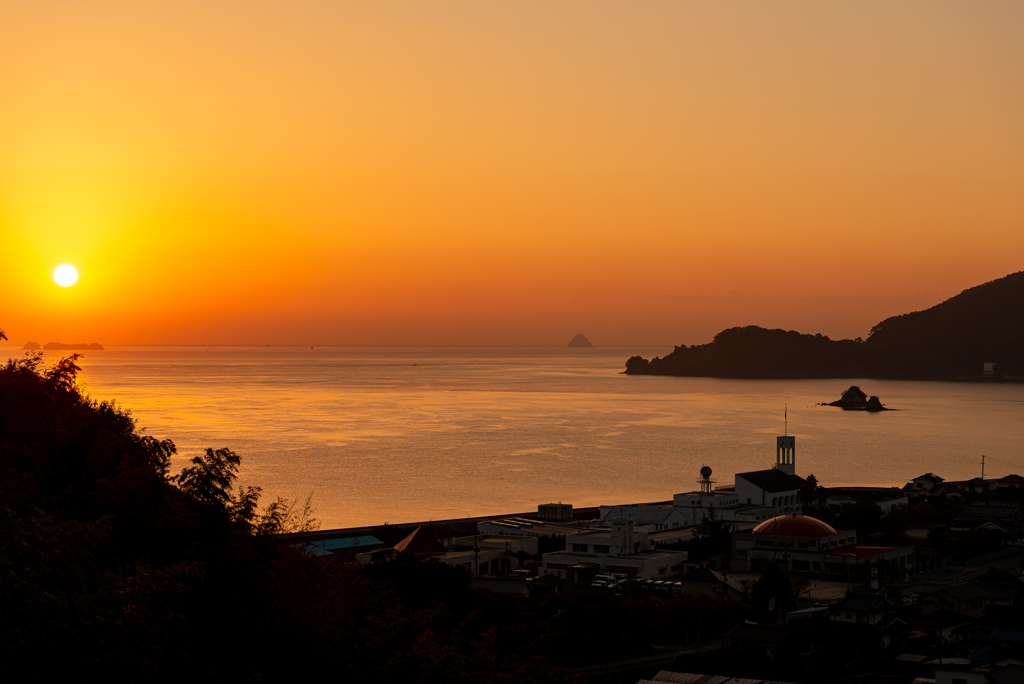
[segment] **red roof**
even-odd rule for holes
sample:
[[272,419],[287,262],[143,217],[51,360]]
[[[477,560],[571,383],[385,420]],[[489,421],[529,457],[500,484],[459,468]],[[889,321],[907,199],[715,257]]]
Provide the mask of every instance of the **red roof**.
[[826,523],[813,517],[801,515],[782,515],[765,521],[756,526],[752,531],[755,534],[763,534],[808,537],[823,537],[837,534],[836,530]]

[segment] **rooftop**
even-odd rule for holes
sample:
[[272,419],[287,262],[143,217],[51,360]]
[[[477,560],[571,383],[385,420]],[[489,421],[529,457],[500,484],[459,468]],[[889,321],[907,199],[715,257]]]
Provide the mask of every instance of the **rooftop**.
[[858,557],[870,557],[898,550],[902,547],[888,546],[868,546],[860,544],[833,550],[826,552],[826,555]]
[[753,534],[766,535],[777,535],[807,537],[821,537],[834,535],[838,532],[830,525],[810,516],[800,515],[782,515],[762,522],[753,529]]
[[767,492],[772,493],[787,491],[798,490],[805,484],[805,480],[800,476],[787,474],[777,469],[770,469],[736,474],[737,479],[741,478]]

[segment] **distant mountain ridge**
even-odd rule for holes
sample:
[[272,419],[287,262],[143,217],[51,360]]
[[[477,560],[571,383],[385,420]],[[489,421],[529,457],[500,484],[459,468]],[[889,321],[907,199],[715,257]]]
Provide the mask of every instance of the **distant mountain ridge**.
[[[49,342],[41,347],[45,350],[102,350],[105,348],[98,343],[74,343],[70,344],[55,342]],[[39,350],[40,346],[34,342],[26,342],[22,349],[31,350]]]
[[867,340],[832,340],[826,336],[750,326],[730,328],[717,334],[710,344],[678,347],[663,358],[645,359],[636,355],[626,362],[626,374],[640,374],[748,378],[794,378],[867,377],[905,379],[985,378],[986,363],[992,378],[1024,378],[1024,270],[969,289],[929,309],[890,317],[873,326]]

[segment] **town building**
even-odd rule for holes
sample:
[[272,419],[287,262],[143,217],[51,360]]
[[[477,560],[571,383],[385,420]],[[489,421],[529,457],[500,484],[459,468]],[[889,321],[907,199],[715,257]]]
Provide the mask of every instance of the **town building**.
[[673,495],[673,506],[684,515],[687,525],[696,525],[708,518],[754,525],[781,514],[803,512],[799,494],[806,481],[795,474],[795,436],[778,436],[777,441],[776,463],[774,468],[736,474],[733,486],[713,487],[712,470],[709,466],[702,467],[698,491]]
[[598,528],[566,536],[566,550],[543,554],[540,574],[552,574],[560,578],[572,581],[584,581],[598,572],[622,574],[633,579],[662,579],[680,571],[689,555],[684,551],[658,551],[646,532],[634,530],[634,522],[628,519],[613,520],[610,528]]
[[505,576],[512,570],[524,567],[521,558],[525,555],[536,555],[538,551],[538,541],[537,537],[501,535],[476,535],[442,540],[437,537],[429,527],[419,526],[392,547],[358,554],[355,560],[366,565],[381,555],[406,554],[420,558],[428,558],[469,571],[471,576],[496,575]]
[[804,515],[781,515],[762,523],[749,532],[733,533],[733,549],[732,570],[737,571],[757,571],[774,562],[790,571],[823,573],[844,576],[866,576],[870,568],[882,561],[890,562],[902,569],[906,569],[913,556],[913,547],[871,546],[857,544],[855,531],[838,531],[823,521]]
[[905,492],[897,487],[828,487],[825,503],[832,512],[838,512],[843,506],[866,502],[874,503],[879,507],[883,515],[889,515],[901,509],[906,509],[910,502]]
[[657,505],[636,504],[632,505],[600,506],[600,517],[603,522],[618,519],[629,519],[634,521],[634,530],[650,532],[680,528],[691,524],[687,516],[669,504]]
[[943,485],[944,479],[931,473],[927,473],[915,478],[903,488],[911,495],[923,495],[940,493],[943,489]]

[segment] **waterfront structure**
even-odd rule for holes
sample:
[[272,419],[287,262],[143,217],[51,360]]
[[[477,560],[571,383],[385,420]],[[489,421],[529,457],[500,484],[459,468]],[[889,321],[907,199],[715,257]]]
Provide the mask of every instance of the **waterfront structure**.
[[429,529],[419,526],[392,547],[356,555],[357,562],[368,564],[380,555],[407,554],[421,558],[429,558],[450,565],[466,569],[472,576],[491,575],[507,575],[511,570],[520,568],[522,564],[520,558],[524,555],[536,555],[538,551],[538,541],[537,537],[501,535],[477,535],[455,538],[443,542],[433,535]]
[[564,536],[578,533],[590,527],[590,521],[567,523],[555,523],[520,517],[482,520],[476,524],[477,530],[480,534],[495,534],[499,535],[539,537],[546,536]]
[[616,519],[631,519],[634,523],[634,530],[650,532],[679,528],[692,524],[686,515],[668,504],[654,505],[635,504],[631,505],[600,506],[600,517],[603,522]]
[[577,581],[585,580],[600,572],[622,574],[632,579],[663,579],[680,571],[689,555],[684,551],[657,551],[646,532],[634,530],[633,520],[619,519],[612,521],[611,528],[600,528],[577,533],[566,537],[566,550],[543,554],[540,574],[552,574],[562,579]]

